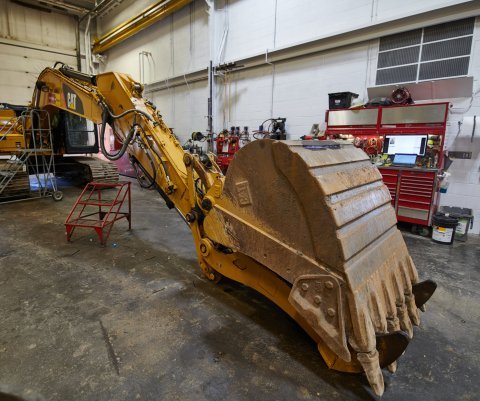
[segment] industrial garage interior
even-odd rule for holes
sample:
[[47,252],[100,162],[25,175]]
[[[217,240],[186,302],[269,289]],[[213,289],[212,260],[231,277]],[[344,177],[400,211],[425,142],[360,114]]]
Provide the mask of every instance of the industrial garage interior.
[[0,401],[129,400],[476,400],[480,398],[480,118],[480,1],[442,0],[340,0],[333,2],[306,0],[0,0],[0,339]]

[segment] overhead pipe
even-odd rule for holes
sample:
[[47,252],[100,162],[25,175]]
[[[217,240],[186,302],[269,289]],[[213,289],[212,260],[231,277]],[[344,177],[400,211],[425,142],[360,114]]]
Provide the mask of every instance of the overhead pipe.
[[80,22],[81,22],[86,18],[96,13],[99,9],[108,7],[108,6],[116,0],[103,0],[99,3],[92,9],[86,13],[80,18]]
[[109,49],[127,39],[158,21],[189,4],[193,0],[164,0],[158,2],[144,10],[139,14],[116,27],[94,42],[92,50],[94,54],[101,53]]
[[92,57],[90,45],[90,25],[92,17],[93,16],[89,15],[87,21],[84,34],[85,50],[85,61],[86,59],[85,66],[86,72],[87,74],[91,74],[93,72]]
[[81,59],[80,40],[80,19],[77,15],[77,17],[75,17],[76,25],[75,33],[76,45],[76,52],[77,66],[77,70],[81,72]]

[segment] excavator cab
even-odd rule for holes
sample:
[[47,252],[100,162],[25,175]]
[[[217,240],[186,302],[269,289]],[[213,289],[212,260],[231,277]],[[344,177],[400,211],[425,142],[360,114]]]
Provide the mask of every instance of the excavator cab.
[[53,116],[52,121],[52,129],[54,141],[55,153],[72,154],[95,154],[99,152],[98,132],[96,124],[85,118],[63,110],[60,110],[50,114]]
[[65,123],[64,127],[65,129],[65,154],[86,153],[99,153],[98,133],[96,124],[85,118],[69,113],[65,113],[64,119]]

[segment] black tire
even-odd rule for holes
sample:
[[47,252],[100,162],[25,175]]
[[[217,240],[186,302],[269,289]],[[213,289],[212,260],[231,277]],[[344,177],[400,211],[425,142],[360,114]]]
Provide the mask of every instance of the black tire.
[[63,198],[63,192],[57,190],[53,192],[52,197],[54,201],[61,201]]
[[419,235],[425,237],[430,237],[431,233],[429,227],[423,226],[421,226],[418,231]]

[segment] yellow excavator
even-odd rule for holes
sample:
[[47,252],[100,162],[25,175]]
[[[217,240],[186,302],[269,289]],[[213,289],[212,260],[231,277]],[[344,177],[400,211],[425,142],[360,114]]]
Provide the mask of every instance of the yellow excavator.
[[[237,153],[224,177],[212,154],[197,155],[185,151],[165,123],[156,107],[142,96],[143,86],[126,74],[110,72],[89,76],[62,64],[59,68],[47,68],[38,76],[31,108],[46,110],[63,110],[101,125],[99,142],[103,153],[110,160],[119,159],[126,151],[145,182],[157,189],[169,207],[178,211],[192,231],[200,267],[207,278],[216,282],[224,276],[251,287],[271,300],[297,321],[318,345],[318,350],[330,368],[344,372],[365,372],[373,391],[380,396],[384,390],[382,367],[395,372],[398,358],[403,354],[413,335],[413,326],[419,324],[419,312],[435,290],[436,284],[429,280],[419,282],[417,271],[396,223],[390,196],[379,172],[364,152],[352,146],[332,141],[281,141],[266,139],[253,141]],[[115,153],[108,152],[104,145],[105,130],[108,123],[122,147]]]
[[[0,103],[0,200],[30,194],[29,174],[43,174],[45,166],[38,162],[38,158],[48,153],[55,165],[55,175],[75,178],[85,183],[93,180],[107,182],[118,182],[118,168],[114,163],[91,156],[85,156],[89,154],[97,154],[99,150],[97,127],[85,118],[59,109],[51,109],[47,112],[39,113],[26,106],[22,106]],[[46,121],[39,122],[40,118]],[[35,128],[41,126],[40,130]]]

